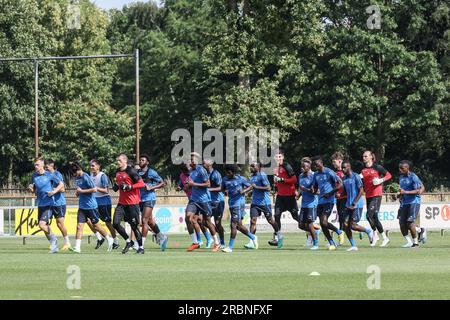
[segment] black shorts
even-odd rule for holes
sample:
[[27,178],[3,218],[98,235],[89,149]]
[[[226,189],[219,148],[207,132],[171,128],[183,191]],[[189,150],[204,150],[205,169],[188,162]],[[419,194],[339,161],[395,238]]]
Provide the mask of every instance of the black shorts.
[[111,215],[112,217],[112,205],[99,205],[98,208],[99,218],[104,222],[111,222],[112,220]]
[[326,215],[328,217],[330,216],[332,212],[334,207],[334,203],[326,203],[322,204],[319,204],[317,207],[317,213],[320,218],[322,215]]
[[314,208],[301,208],[300,211],[299,218],[299,222],[306,223],[312,223],[316,220],[317,216],[317,207],[312,207]]
[[86,223],[88,218],[91,222],[91,223],[95,225],[96,224],[99,222],[99,217],[97,209],[78,209],[77,222],[80,223]]
[[268,218],[272,217],[272,212],[271,205],[261,205],[251,204],[250,211],[250,216],[251,218],[258,217],[263,213],[266,218]]
[[225,202],[224,201],[221,201],[217,202],[211,202],[211,206],[212,216],[216,219],[221,219],[223,215],[225,206]]
[[345,222],[344,221],[346,206],[347,199],[345,198],[341,199],[336,199],[336,204],[338,217],[338,221],[341,223]]
[[212,215],[212,211],[211,207],[210,202],[206,202],[202,203],[198,202],[190,201],[189,202],[186,209],[187,214],[188,213],[193,213],[196,215],[202,214],[202,215],[206,216],[210,216]]
[[52,217],[52,206],[44,206],[42,207],[38,207],[38,221],[45,221],[48,225]]
[[56,218],[64,218],[66,213],[66,205],[61,205],[63,206],[53,206],[52,209],[52,215]]
[[277,195],[276,197],[275,204],[275,215],[279,215],[286,211],[288,211],[292,213],[290,214],[297,216],[299,211],[297,201],[294,196],[281,196]]
[[415,222],[418,214],[420,210],[420,203],[413,203],[415,204],[411,204],[401,205],[399,210],[398,213],[398,218],[400,223],[411,223]]
[[362,207],[360,208],[355,208],[353,209],[345,208],[345,210],[343,214],[343,218],[345,223],[353,222],[358,223],[360,220],[363,212],[363,208]]
[[138,204],[126,205],[118,204],[115,210],[114,217],[114,224],[119,224],[123,220],[131,225],[138,225],[140,220],[139,217],[140,213],[140,209]]
[[379,211],[381,206],[382,196],[374,196],[376,197],[366,198],[367,214],[368,217],[373,217],[378,216]]

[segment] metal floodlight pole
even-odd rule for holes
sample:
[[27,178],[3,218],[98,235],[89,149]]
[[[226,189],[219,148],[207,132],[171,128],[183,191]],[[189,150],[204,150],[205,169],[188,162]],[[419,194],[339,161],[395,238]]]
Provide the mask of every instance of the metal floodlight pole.
[[136,102],[136,158],[138,162],[138,159],[140,151],[139,138],[140,140],[139,100],[139,49],[136,49],[134,54],[114,54],[102,55],[80,56],[66,56],[60,57],[56,56],[44,57],[16,58],[0,58],[0,62],[17,62],[32,61],[34,62],[35,78],[35,129],[34,133],[35,151],[35,156],[38,157],[39,153],[39,125],[38,121],[39,97],[39,61],[60,60],[69,60],[92,59],[126,58],[134,58],[135,62]]
[[136,114],[136,163],[139,163],[140,151],[140,93],[139,72],[139,49],[135,49],[135,92]]

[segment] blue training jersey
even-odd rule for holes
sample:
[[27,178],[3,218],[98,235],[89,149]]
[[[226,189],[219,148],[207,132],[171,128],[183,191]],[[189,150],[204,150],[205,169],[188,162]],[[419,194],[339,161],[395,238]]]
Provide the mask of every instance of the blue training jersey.
[[[213,170],[210,174],[209,178],[211,183],[211,188],[221,187],[222,183],[222,177],[221,175],[217,170],[213,169]],[[219,202],[224,201],[224,196],[223,192],[219,191],[217,192],[210,192],[212,202]]]
[[[146,171],[140,169],[138,170],[138,174],[140,175],[144,182],[147,186],[154,186],[162,182],[163,181],[161,177],[159,175],[154,169],[148,168],[148,170]],[[155,190],[147,191],[145,187],[140,189],[140,202],[155,201],[156,199],[156,194]]]
[[[253,189],[252,200],[252,204],[265,206],[263,205],[271,205],[270,196],[270,191],[268,190],[261,190]],[[266,173],[262,172],[257,172],[250,177],[250,182],[252,185],[254,184],[259,187],[265,187],[270,186],[270,182],[269,181]]]
[[[84,194],[79,194],[79,208],[85,210],[96,209],[98,206],[95,198],[94,193],[82,193]],[[76,182],[77,187],[78,187],[84,190],[89,189],[91,189],[95,187],[94,181],[92,179],[87,173],[83,172],[82,176],[76,178],[75,182]]]
[[[210,202],[211,200],[210,191],[209,193],[208,187],[200,187],[192,186],[192,193],[190,199],[192,201],[201,203]],[[209,179],[209,175],[205,168],[201,165],[197,165],[195,169],[190,170],[190,178],[193,182],[198,183],[206,183]]]
[[[346,206],[349,207],[354,203],[357,196],[359,192],[359,189],[364,186],[363,185],[362,180],[359,175],[352,171],[351,175],[344,175],[343,180],[342,178],[344,189],[347,195]],[[355,208],[363,208],[364,205],[363,196],[361,196],[358,201],[359,202],[355,203]]]
[[[318,195],[307,191],[302,191],[302,192],[301,208],[312,208],[317,207],[318,201]],[[314,181],[314,172],[310,173],[312,174],[303,174],[303,173],[299,175],[298,180],[300,185],[310,190],[313,185]]]
[[323,197],[323,195],[332,191],[335,187],[339,179],[334,171],[326,167],[325,167],[323,172],[317,171],[314,175],[314,187],[319,189],[319,197],[318,204],[335,203],[335,193],[331,194],[328,198]]
[[242,190],[250,186],[250,184],[246,178],[239,175],[235,175],[233,179],[225,176],[222,181],[222,189],[227,191],[229,199],[228,200],[228,204],[230,208],[235,207],[240,207],[245,204],[245,195],[241,194]]
[[60,181],[57,176],[47,171],[42,174],[35,172],[32,174],[31,183],[34,184],[37,198],[37,207],[55,206],[55,201],[54,196],[48,196],[47,192],[53,191],[52,185],[54,184],[58,185]]
[[[107,176],[103,172],[99,172],[95,177],[92,173],[90,176],[94,183],[95,187],[106,188],[110,187],[109,186],[109,181]],[[98,206],[108,205],[112,205],[111,196],[107,193],[97,192],[93,194],[95,198]]]
[[[65,193],[63,192],[59,192],[54,195],[55,205],[56,206],[61,206],[66,205]],[[58,171],[57,170],[52,173],[58,178],[56,179],[62,182],[64,181],[63,178],[62,174]],[[59,182],[52,181],[52,187],[55,188],[58,186]]]
[[[411,172],[409,172],[407,176],[405,176],[401,174],[400,177],[400,188],[406,191],[412,191],[421,188],[422,184],[421,180],[419,178],[415,173]],[[402,199],[401,201],[402,205],[421,203],[421,196],[419,195],[408,195],[404,194],[406,195],[402,195]]]

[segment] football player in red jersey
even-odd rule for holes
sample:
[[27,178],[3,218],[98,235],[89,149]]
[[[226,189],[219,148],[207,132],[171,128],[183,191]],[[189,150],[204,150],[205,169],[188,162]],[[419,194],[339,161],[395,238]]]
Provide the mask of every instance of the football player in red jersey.
[[[281,214],[286,211],[290,211],[292,218],[298,222],[298,205],[296,199],[296,191],[297,177],[291,165],[284,161],[284,152],[280,149],[275,156],[275,160],[277,161],[277,166],[274,170],[274,181],[277,192],[275,203],[275,220],[281,232]],[[267,243],[273,246],[278,246],[278,241],[283,239],[278,239],[277,233],[274,233],[274,238]]]
[[139,206],[140,200],[140,188],[145,187],[145,183],[134,168],[128,165],[128,157],[122,153],[117,157],[118,171],[116,172],[115,183],[113,187],[113,191],[119,191],[119,200],[114,214],[113,225],[116,230],[126,241],[126,245],[122,251],[123,254],[127,253],[130,248],[135,244],[133,242],[129,237],[125,230],[120,224],[122,220],[130,224],[132,230],[140,248],[135,252],[138,254],[143,254],[144,250],[142,244],[142,235],[138,228],[140,210]]
[[365,151],[363,154],[363,160],[365,167],[361,172],[362,179],[365,193],[367,210],[367,219],[371,227],[375,234],[374,239],[370,246],[375,246],[379,238],[376,231],[381,235],[383,239],[381,247],[385,247],[390,241],[386,234],[380,221],[378,215],[380,209],[382,197],[382,186],[383,182],[388,181],[392,176],[385,168],[375,162],[376,160],[374,153],[370,151]]
[[[344,221],[344,216],[345,212],[347,197],[344,191],[343,187],[336,192],[336,205],[337,213],[339,224],[339,230],[345,230]],[[331,157],[333,167],[334,167],[336,175],[342,180],[344,176],[344,173],[342,169],[342,164],[344,157],[341,152],[335,152]],[[343,242],[338,244],[343,245]]]

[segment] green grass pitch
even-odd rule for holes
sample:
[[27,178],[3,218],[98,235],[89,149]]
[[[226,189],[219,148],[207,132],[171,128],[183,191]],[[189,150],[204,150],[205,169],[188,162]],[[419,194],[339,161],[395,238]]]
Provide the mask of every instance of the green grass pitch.
[[[265,299],[419,299],[450,299],[450,238],[436,233],[430,233],[427,245],[414,249],[400,249],[403,240],[399,233],[392,234],[391,243],[387,248],[369,248],[367,238],[357,240],[360,252],[346,252],[347,244],[334,252],[327,251],[322,234],[320,241],[321,250],[313,252],[304,247],[305,237],[303,233],[290,233],[285,235],[285,245],[281,250],[267,245],[271,235],[260,233],[259,238],[260,248],[256,250],[245,250],[242,245],[248,240],[239,233],[233,253],[229,254],[202,249],[194,252],[185,252],[190,240],[187,235],[170,235],[168,251],[162,253],[153,242],[148,242],[145,255],[135,255],[133,251],[123,256],[119,251],[108,253],[105,246],[96,251],[93,242],[88,245],[87,238],[83,239],[81,254],[69,253],[48,254],[48,242],[42,238],[28,239],[25,246],[20,238],[0,238],[0,299],[189,299]],[[81,275],[81,289],[67,289],[67,268],[71,265],[79,266]],[[381,270],[380,289],[368,290],[367,281],[374,274],[367,274],[367,267],[377,265]],[[309,276],[314,270],[320,276]]]

